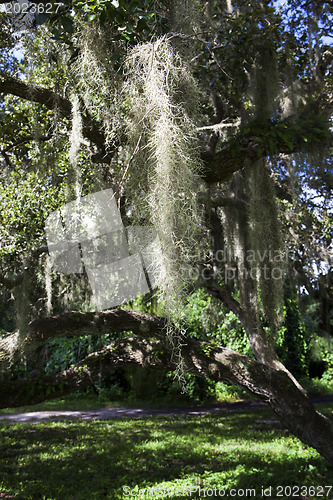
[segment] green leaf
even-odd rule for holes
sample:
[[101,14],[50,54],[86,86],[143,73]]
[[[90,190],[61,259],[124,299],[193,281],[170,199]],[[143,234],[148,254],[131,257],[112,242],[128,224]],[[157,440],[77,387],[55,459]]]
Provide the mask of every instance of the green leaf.
[[145,19],[141,18],[138,22],[136,28],[136,30],[137,32],[141,32],[147,29],[148,27],[147,23]]
[[43,13],[39,13],[41,14],[36,14],[35,20],[36,20],[37,25],[42,25],[47,23],[51,16],[49,15],[51,14]]
[[294,145],[292,139],[292,134],[286,128],[280,129],[282,128],[277,128],[276,130],[277,134],[289,148],[291,150],[293,150],[294,149]]
[[66,32],[71,34],[74,32],[73,21],[71,17],[66,16],[62,16],[60,19],[60,21],[63,27]]

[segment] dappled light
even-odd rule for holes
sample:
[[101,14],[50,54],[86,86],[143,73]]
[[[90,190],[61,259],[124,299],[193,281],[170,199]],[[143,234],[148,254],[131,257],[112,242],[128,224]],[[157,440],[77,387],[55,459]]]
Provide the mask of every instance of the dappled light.
[[[332,482],[331,473],[317,453],[304,446],[272,421],[270,413],[261,411],[251,413],[235,413],[231,415],[193,417],[189,416],[157,417],[146,419],[120,419],[98,422],[47,422],[36,425],[1,424],[1,457],[4,465],[2,488],[18,493],[18,498],[28,498],[32,495],[57,496],[61,495],[83,499],[93,491],[96,498],[103,496],[112,499],[123,498],[124,486],[136,489],[156,487],[155,498],[170,498],[165,494],[157,495],[157,487],[162,485],[166,488],[193,488],[197,485],[222,489],[239,488],[256,488],[259,494],[261,487],[276,487],[280,485],[310,485],[324,473],[326,484]],[[59,481],[65,469],[67,474]],[[242,428],[241,439],[238,433]]]

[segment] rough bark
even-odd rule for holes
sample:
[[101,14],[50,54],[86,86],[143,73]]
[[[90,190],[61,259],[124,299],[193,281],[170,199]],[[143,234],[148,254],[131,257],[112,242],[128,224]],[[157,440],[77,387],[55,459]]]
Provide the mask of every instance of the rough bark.
[[23,344],[20,344],[20,348],[16,348],[17,340],[17,332],[8,334],[0,338],[0,371],[4,371],[8,368],[8,364],[12,363],[21,358],[23,352],[27,355],[45,344],[49,339],[54,338],[93,335],[99,336],[103,334],[112,332],[114,333],[131,332],[142,337],[160,337],[164,334],[166,325],[165,319],[136,311],[121,309],[101,312],[68,312],[46,318],[39,319],[30,323]]
[[[285,426],[304,443],[314,448],[329,461],[333,464],[333,424],[328,418],[317,412],[305,394],[301,392],[284,371],[269,367],[231,350],[223,348],[213,348],[210,344],[187,339],[182,348],[182,354],[187,370],[197,375],[234,384],[244,388],[251,393],[268,402]],[[0,407],[17,406],[27,402],[37,402],[65,395],[88,386],[99,380],[100,376],[118,367],[130,364],[158,370],[171,370],[175,368],[167,348],[165,341],[136,338],[127,338],[115,342],[88,356],[78,364],[53,377],[44,377],[12,382],[2,382],[0,389]]]

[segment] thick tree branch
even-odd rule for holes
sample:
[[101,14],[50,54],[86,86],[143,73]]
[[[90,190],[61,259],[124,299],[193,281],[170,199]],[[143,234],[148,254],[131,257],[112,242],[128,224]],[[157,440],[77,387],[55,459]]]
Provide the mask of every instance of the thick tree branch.
[[52,138],[52,134],[47,134],[49,135],[34,136],[36,135],[28,135],[23,137],[9,145],[2,151],[7,152],[12,149],[18,146],[18,145],[33,141],[36,141],[45,142],[51,139]]
[[[34,351],[45,344],[49,339],[63,337],[69,337],[89,335],[94,335],[99,336],[103,334],[113,332],[113,333],[132,332],[138,336],[150,338],[153,337],[163,337],[165,333],[166,323],[164,319],[147,314],[130,310],[120,309],[102,312],[68,312],[46,318],[39,319],[34,321],[29,324],[25,337],[23,345],[20,345],[20,350],[28,354]],[[21,356],[20,351],[16,348],[18,334],[16,332],[0,337],[0,361],[6,370],[9,360],[14,361]]]
[[[70,101],[60,96],[54,92],[36,85],[28,84],[16,78],[11,77],[0,73],[0,93],[11,94],[24,99],[44,105],[49,109],[53,110],[56,108],[59,110],[63,117],[70,118],[72,113],[72,107]],[[112,155],[105,153],[105,136],[102,130],[101,125],[86,116],[83,116],[83,135],[98,147],[102,154],[105,163],[111,159]]]
[[207,151],[201,154],[204,165],[202,176],[209,184],[226,181],[231,177],[233,173],[260,159],[280,154],[285,154],[289,155],[298,152],[313,152],[325,149],[329,150],[333,145],[333,133],[322,127],[322,125],[315,120],[312,127],[310,122],[302,123],[302,120],[296,125],[291,122],[290,117],[284,122],[280,122],[276,126],[270,122],[261,125],[261,132],[258,128],[258,124],[256,124],[253,133],[243,134],[242,131],[230,141],[224,144],[222,149],[213,153]]

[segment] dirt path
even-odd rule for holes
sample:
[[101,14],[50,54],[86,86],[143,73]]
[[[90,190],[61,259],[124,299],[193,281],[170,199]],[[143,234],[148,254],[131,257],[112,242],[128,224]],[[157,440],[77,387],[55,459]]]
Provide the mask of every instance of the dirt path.
[[[260,401],[254,401],[244,400],[239,402],[220,404],[215,404],[203,406],[195,406],[180,408],[152,408],[138,407],[134,408],[116,407],[108,407],[95,410],[65,411],[40,411],[21,413],[17,413],[0,416],[0,422],[37,423],[48,420],[57,421],[61,420],[78,418],[82,420],[105,420],[122,417],[137,418],[142,418],[150,416],[159,416],[168,417],[181,415],[192,416],[198,416],[208,414],[214,414],[224,412],[258,410],[270,407],[265,403]],[[333,403],[333,395],[315,397],[311,400],[316,404]]]

